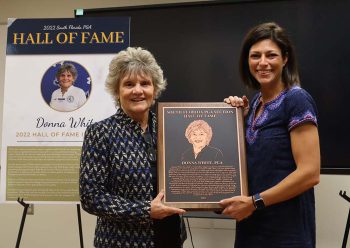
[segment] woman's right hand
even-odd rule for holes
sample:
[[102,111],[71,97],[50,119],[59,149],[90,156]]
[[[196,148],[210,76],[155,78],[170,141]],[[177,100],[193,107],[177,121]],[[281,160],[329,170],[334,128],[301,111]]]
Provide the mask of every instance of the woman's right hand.
[[236,96],[230,96],[224,99],[224,102],[231,105],[231,106],[236,107],[243,107],[244,111],[244,116],[246,116],[248,114],[249,110],[249,101],[248,99],[244,94],[241,98]]
[[156,219],[162,219],[168,216],[170,216],[174,214],[184,214],[186,211],[182,209],[171,207],[169,207],[165,205],[162,203],[162,199],[164,198],[164,192],[163,189],[151,203],[151,218]]

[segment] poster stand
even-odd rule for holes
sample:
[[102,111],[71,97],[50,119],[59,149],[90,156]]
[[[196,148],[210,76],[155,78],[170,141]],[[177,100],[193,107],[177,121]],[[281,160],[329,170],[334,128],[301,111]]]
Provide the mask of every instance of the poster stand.
[[28,204],[23,201],[23,197],[22,199],[18,198],[17,201],[19,203],[24,207],[22,217],[19,231],[16,244],[16,248],[19,248],[20,243],[25,221],[29,204]]
[[[350,224],[350,208],[349,211],[346,225],[344,235],[342,244],[342,248],[346,248],[348,238],[349,234]],[[350,197],[346,195],[346,191],[341,191],[340,190],[339,195],[350,203]]]
[[77,206],[77,211],[78,223],[79,231],[80,243],[80,247],[83,248],[84,248],[83,237],[82,226],[81,217],[80,204],[75,205]]
[[[24,207],[23,211],[22,218],[21,222],[17,239],[16,244],[16,248],[19,248],[23,231],[25,221],[27,214],[28,209],[30,205],[31,204],[25,203],[23,197],[22,199],[18,198],[17,201],[20,204]],[[81,217],[80,204],[77,204],[77,208],[78,224],[79,228],[80,246],[82,248],[84,248],[83,238],[82,227]]]

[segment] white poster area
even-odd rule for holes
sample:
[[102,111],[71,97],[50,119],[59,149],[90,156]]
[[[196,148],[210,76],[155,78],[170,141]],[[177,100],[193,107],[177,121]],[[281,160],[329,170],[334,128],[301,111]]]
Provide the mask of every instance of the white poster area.
[[[27,194],[30,198],[37,195],[41,202],[46,200],[41,198],[74,198],[78,201],[78,188],[69,195],[58,196],[58,192],[63,193],[62,190],[67,182],[57,182],[61,179],[48,181],[47,176],[50,171],[45,170],[45,178],[36,180],[43,167],[38,168],[38,164],[19,165],[14,168],[7,168],[8,148],[13,147],[17,148],[24,147],[30,148],[39,147],[63,148],[67,147],[80,149],[83,140],[83,136],[86,126],[94,122],[99,121],[113,114],[116,110],[115,105],[110,95],[106,92],[104,83],[108,70],[109,63],[114,55],[110,54],[94,54],[90,55],[17,55],[7,56],[6,63],[3,120],[2,143],[1,156],[2,160],[1,179],[1,202],[9,201],[16,199],[16,185],[20,184],[21,190],[25,185],[29,186],[26,192],[19,192],[18,197],[26,199]],[[45,102],[41,93],[41,85],[42,77],[49,67],[60,61],[68,60],[82,64],[91,75],[91,92],[85,104],[80,108],[71,112],[60,112],[53,109]],[[29,153],[42,161],[46,157],[52,155],[51,150],[37,151]],[[18,160],[23,160],[23,156],[19,156],[26,151],[15,150]],[[57,156],[74,156],[74,154],[64,154],[68,151],[61,150]],[[65,169],[69,180],[72,175],[71,168]],[[50,173],[62,173],[57,166]],[[15,181],[7,182],[7,177],[10,173]],[[53,197],[49,192],[48,185],[53,185]],[[78,182],[76,177],[76,182],[69,182],[69,188]],[[79,163],[72,168],[79,169]],[[24,156],[30,161],[37,161]],[[52,161],[46,166],[53,166]],[[78,171],[73,172],[73,174],[78,175]],[[11,191],[6,190],[8,185]],[[22,174],[16,179],[18,173]],[[39,186],[40,182],[44,185]]]

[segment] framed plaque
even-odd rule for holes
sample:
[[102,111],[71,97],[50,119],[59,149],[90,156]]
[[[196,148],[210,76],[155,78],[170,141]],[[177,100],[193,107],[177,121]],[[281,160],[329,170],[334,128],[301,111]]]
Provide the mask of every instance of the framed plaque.
[[221,208],[218,202],[223,199],[240,195],[247,195],[248,191],[246,169],[245,144],[243,125],[243,108],[236,108],[224,103],[164,103],[158,103],[158,189],[164,189],[165,193],[164,200],[165,205],[191,210],[215,210]]

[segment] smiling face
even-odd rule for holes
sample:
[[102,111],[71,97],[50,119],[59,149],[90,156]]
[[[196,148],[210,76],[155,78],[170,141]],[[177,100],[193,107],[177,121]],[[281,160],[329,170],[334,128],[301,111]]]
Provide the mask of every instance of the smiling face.
[[190,142],[196,147],[203,147],[207,145],[208,135],[203,129],[194,129],[196,130],[192,131],[190,138]]
[[137,121],[147,118],[149,109],[153,103],[155,96],[155,88],[152,81],[151,77],[144,74],[131,74],[122,78],[119,85],[119,90],[118,95],[121,107],[125,113],[133,119]]
[[72,73],[67,70],[60,74],[58,79],[60,87],[63,92],[66,92],[70,86],[72,86],[75,80],[74,75],[73,77]]
[[269,39],[265,39],[256,43],[250,48],[248,61],[249,63],[249,70],[252,75],[259,83],[262,88],[268,86],[276,86],[280,84],[283,84],[282,79],[282,71],[284,66],[287,62],[288,58],[287,57],[283,58],[281,50],[276,43]]

